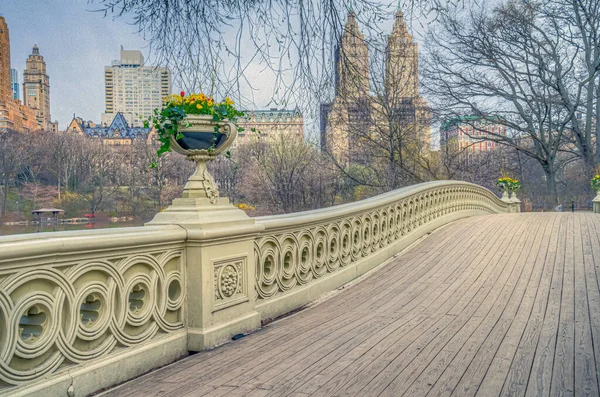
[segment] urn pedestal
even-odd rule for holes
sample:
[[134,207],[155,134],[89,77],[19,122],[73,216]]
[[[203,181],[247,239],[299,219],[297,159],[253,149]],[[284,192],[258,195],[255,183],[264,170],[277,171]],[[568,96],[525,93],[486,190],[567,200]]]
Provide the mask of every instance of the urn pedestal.
[[596,213],[600,214],[600,191],[598,191],[596,196],[593,200],[593,212]]
[[512,213],[520,212],[520,204],[521,202],[517,197],[515,192],[511,192],[510,198],[509,196],[509,192],[505,190],[502,195],[501,200],[509,205],[509,212]]
[[513,207],[513,212],[521,212],[521,202],[517,197],[516,192],[513,191],[511,194],[510,201],[514,204]]

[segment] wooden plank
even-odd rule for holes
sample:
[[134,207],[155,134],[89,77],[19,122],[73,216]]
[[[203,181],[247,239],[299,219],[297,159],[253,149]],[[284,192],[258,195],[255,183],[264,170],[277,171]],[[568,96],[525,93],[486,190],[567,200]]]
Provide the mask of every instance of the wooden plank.
[[[436,325],[435,331],[439,331],[440,323],[436,324],[436,319],[451,308],[461,295],[461,287],[472,272],[463,270],[455,271],[452,278],[445,281],[448,285],[443,295],[438,298],[443,304],[436,310],[431,310],[434,306],[430,306],[426,312],[431,316],[427,323],[420,325],[418,329],[407,335],[399,335],[393,334],[386,338],[379,344],[369,351],[323,387],[319,389],[318,395],[327,396],[337,392],[339,388],[344,388],[343,393],[349,395],[358,393],[360,389],[382,370],[385,366],[389,362],[405,348],[409,346],[427,330]],[[474,262],[479,263],[479,261],[471,261],[473,257],[481,259],[486,257],[483,249],[472,250],[466,247],[467,254],[459,250],[454,250],[453,254],[459,259],[463,259],[464,265],[470,265]],[[500,246],[499,240],[493,240],[493,245],[488,241],[474,247],[481,248],[488,244],[496,248]],[[451,321],[452,316],[443,318]],[[435,299],[428,302],[436,302]],[[479,265],[473,267],[479,268]]]
[[597,387],[600,391],[600,292],[600,288],[594,264],[600,262],[600,225],[592,220],[600,218],[596,216],[584,216],[585,227],[582,227],[582,234],[585,270],[586,287],[590,322],[590,329],[592,337],[591,349],[587,349],[593,351],[596,374],[595,373]]
[[567,397],[574,395],[574,302],[574,271],[573,216],[567,216],[567,228],[562,293],[559,322],[551,384],[550,395],[559,395]]
[[503,387],[501,396],[521,396],[525,394],[539,338],[542,331],[542,326],[547,308],[556,258],[556,249],[559,236],[559,227],[558,218],[553,217],[552,228],[552,234],[547,239],[547,246],[542,258],[543,262],[543,271],[540,276],[539,284],[534,296],[531,296],[525,300],[533,300],[533,304],[524,329],[508,370]]
[[[519,346],[523,341],[523,335],[529,322],[539,288],[540,280],[543,274],[543,270],[545,266],[546,252],[541,252],[536,259],[536,267],[537,271],[529,284],[521,302],[514,302],[512,307],[507,307],[501,318],[509,319],[514,318],[512,323],[501,343],[494,355],[493,359],[479,388],[479,395],[488,396],[498,396],[503,389],[507,381],[508,383],[515,382],[509,387],[517,387],[521,375],[509,379],[510,370]],[[535,335],[538,329],[530,328],[532,334]],[[523,369],[518,365],[517,370]],[[518,363],[520,364],[522,360],[518,359]]]
[[[574,221],[574,258],[575,312],[575,387],[574,394],[578,396],[599,396],[596,374],[596,366],[592,340],[592,335],[588,301],[587,284],[584,257],[584,251],[587,251],[587,258],[590,259],[589,240],[584,243],[584,233],[583,229],[588,227],[582,214],[576,213]],[[585,244],[587,249],[583,249]]]
[[551,279],[551,285],[543,321],[540,333],[536,347],[535,355],[530,372],[525,396],[549,396],[552,377],[552,372],[554,361],[554,356],[560,313],[564,269],[566,248],[566,240],[568,224],[566,220],[567,214],[557,214],[555,215],[559,220],[559,233],[555,250],[551,249],[549,253],[554,256],[554,266]]
[[[296,362],[303,366],[314,361],[315,360],[305,360],[306,354],[304,353],[314,353],[311,355],[318,359],[332,350],[328,348],[324,350],[318,344],[317,345],[305,350],[300,357],[290,356],[291,360],[277,361],[277,365],[273,365],[269,370],[265,371],[265,367],[257,367],[245,372],[243,376],[238,376],[235,381],[235,384],[240,384],[245,381],[253,375],[259,373],[260,378],[254,382],[262,387],[266,387],[261,380],[263,379],[268,380],[278,373],[281,373],[288,366]],[[344,340],[341,341],[350,339],[349,344],[344,348],[360,342],[360,339],[356,341],[350,338],[355,334],[350,334],[350,335],[343,333]],[[392,300],[387,303],[387,307],[399,306],[397,301]],[[382,309],[372,308],[369,310],[376,312],[378,311],[387,312],[386,305]],[[337,348],[339,344],[332,345],[330,342],[329,347]],[[282,373],[288,375],[291,373],[287,370]],[[402,304],[401,307],[406,308],[408,304]],[[393,320],[394,316],[385,316]],[[396,289],[392,284],[389,288]],[[418,288],[421,290],[424,288],[420,287]]]
[[[540,272],[537,276],[538,280],[532,284],[528,285],[528,290],[519,306],[514,306],[503,313],[503,318],[515,318],[497,351],[481,384],[478,395],[488,396],[498,396],[501,392],[507,380],[518,381],[518,377],[508,380],[510,369],[519,345],[522,340],[522,336],[529,321],[534,301],[538,291],[539,278],[545,262],[545,252],[543,252],[540,260],[539,256],[536,262],[541,263]],[[510,387],[516,387],[516,383]]]

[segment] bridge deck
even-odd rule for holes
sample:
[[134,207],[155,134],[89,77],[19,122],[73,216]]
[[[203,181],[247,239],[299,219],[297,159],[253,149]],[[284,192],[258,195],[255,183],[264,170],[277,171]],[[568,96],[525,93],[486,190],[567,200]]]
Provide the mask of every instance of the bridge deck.
[[106,392],[110,396],[419,396],[597,396],[600,359],[600,290],[598,282],[600,263],[600,215],[579,213],[499,215],[465,219],[437,231],[369,277],[318,305],[270,325],[244,338],[213,350],[201,353]]

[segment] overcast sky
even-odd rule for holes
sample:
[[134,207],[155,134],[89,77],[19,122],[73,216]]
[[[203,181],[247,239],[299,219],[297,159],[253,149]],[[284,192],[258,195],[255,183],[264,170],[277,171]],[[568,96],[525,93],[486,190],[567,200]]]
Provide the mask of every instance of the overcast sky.
[[100,121],[100,115],[104,110],[104,69],[111,61],[119,58],[120,44],[127,49],[140,49],[147,56],[146,43],[136,32],[136,28],[130,25],[123,19],[114,20],[99,13],[89,12],[94,9],[94,4],[87,4],[87,0],[0,0],[0,14],[4,16],[9,28],[11,47],[11,67],[18,70],[20,87],[22,92],[22,75],[26,60],[34,44],[38,45],[41,54],[45,59],[50,80],[51,104],[51,115],[53,120],[58,120],[61,128],[66,127],[74,113],[86,119]]
[[[121,44],[126,49],[139,49],[149,58],[147,44],[125,18],[114,19],[110,16],[106,17],[101,13],[93,11],[98,4],[88,4],[88,0],[0,0],[0,14],[4,16],[9,28],[11,43],[11,67],[18,70],[20,87],[22,92],[22,74],[27,57],[31,53],[33,45],[37,44],[46,62],[47,72],[50,77],[51,107],[52,120],[58,120],[60,128],[65,128],[75,114],[87,120],[100,121],[100,116],[104,109],[104,67],[110,64],[112,60],[118,59]],[[265,88],[257,100],[255,106],[265,107],[272,92],[271,88]],[[258,67],[254,74],[251,69],[249,75],[264,85],[269,79],[260,74],[262,67]],[[392,20],[385,23],[385,31],[391,31]],[[179,92],[178,87],[174,87],[173,92]],[[415,26],[417,32],[420,28]]]

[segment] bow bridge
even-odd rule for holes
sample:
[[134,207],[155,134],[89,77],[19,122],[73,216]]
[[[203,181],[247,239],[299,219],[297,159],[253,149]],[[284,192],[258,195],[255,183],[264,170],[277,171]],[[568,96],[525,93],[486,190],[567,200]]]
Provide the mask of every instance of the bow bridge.
[[492,192],[470,183],[443,181],[415,185],[355,203],[301,213],[251,219],[223,198],[182,197],[145,227],[2,237],[0,241],[0,395],[83,396],[105,389],[106,396],[512,396],[599,395],[600,295],[597,270],[600,266],[600,216],[592,213],[552,213],[520,214],[516,200],[497,198]]

